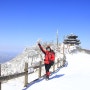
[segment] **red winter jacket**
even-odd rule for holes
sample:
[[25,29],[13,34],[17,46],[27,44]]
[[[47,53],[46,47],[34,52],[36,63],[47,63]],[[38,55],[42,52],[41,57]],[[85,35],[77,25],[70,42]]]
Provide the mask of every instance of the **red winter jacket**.
[[44,64],[49,64],[51,62],[49,61],[54,61],[55,59],[55,53],[53,52],[48,51],[43,49],[43,47],[39,44],[38,44],[41,50],[45,55]]

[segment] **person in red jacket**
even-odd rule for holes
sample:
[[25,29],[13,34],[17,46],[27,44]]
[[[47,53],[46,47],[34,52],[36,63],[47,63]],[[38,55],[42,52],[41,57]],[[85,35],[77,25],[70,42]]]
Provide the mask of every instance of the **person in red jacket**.
[[40,43],[38,43],[39,46],[41,50],[45,55],[44,63],[45,65],[46,75],[46,79],[49,79],[50,74],[49,70],[54,63],[55,58],[55,54],[54,51],[49,47],[51,46],[47,46],[46,49],[46,50],[42,47]]

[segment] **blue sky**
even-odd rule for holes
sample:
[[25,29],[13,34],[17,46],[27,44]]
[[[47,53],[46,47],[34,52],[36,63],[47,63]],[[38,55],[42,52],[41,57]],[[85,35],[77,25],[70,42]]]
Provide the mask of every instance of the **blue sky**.
[[44,41],[55,41],[56,39],[56,33],[58,28],[59,36],[59,41],[61,42],[63,41],[63,37],[68,34],[73,33],[79,36],[78,39],[80,39],[81,43],[81,46],[85,48],[90,49],[90,10],[90,1],[88,0],[0,0],[0,43],[0,51],[16,51],[23,50],[24,47],[35,44],[36,42],[39,38],[43,40]]

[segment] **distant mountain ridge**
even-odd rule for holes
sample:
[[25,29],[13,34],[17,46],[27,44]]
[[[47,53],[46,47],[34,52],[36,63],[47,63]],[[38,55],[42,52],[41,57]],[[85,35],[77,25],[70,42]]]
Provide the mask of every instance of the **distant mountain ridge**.
[[17,53],[11,52],[4,52],[0,51],[0,63],[3,63],[8,61],[16,57],[14,56],[17,56]]

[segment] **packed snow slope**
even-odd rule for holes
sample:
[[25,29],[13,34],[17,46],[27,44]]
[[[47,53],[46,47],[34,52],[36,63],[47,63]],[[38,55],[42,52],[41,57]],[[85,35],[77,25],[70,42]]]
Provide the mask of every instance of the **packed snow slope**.
[[90,54],[83,53],[77,52],[78,53],[70,54],[66,54],[66,59],[68,62],[68,66],[63,68],[62,68],[56,72],[54,74],[50,76],[50,80],[46,81],[46,80],[42,78],[38,80],[35,82],[28,84],[28,86],[27,87],[23,87],[23,83],[20,82],[21,79],[17,80],[19,81],[15,80],[10,80],[9,82],[5,83],[3,83],[2,88],[3,86],[2,90],[7,90],[7,87],[10,90],[52,90],[50,89],[55,90],[90,90]]
[[76,53],[78,54],[68,55],[67,54],[68,67],[62,69],[56,73],[51,76],[49,81],[46,81],[44,80],[40,82],[36,83],[28,88],[26,89],[29,90],[37,90],[35,89],[40,90],[51,90],[49,89],[58,90],[90,90],[90,55],[89,55],[82,53]]

